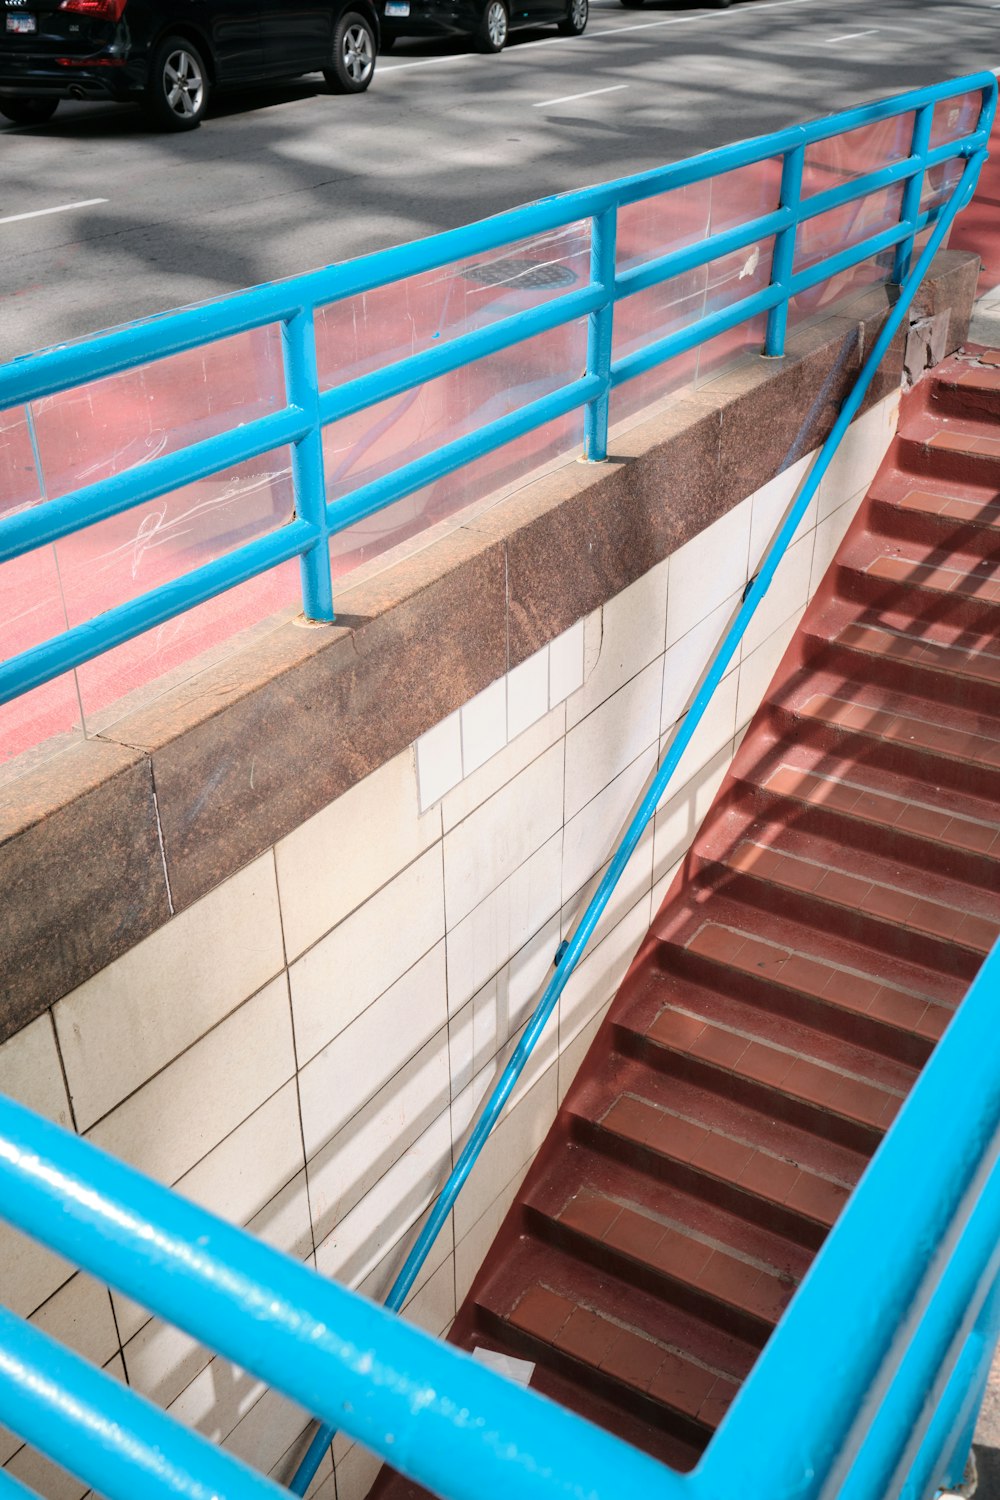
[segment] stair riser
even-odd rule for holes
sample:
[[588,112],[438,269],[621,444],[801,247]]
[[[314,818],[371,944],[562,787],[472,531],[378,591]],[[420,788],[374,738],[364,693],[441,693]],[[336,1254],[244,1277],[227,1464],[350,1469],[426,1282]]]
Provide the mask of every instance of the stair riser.
[[781,885],[740,872],[729,872],[724,894],[762,912],[781,911],[782,915],[830,935],[837,935],[885,954],[950,975],[959,976],[971,983],[983,960],[983,955],[949,941],[874,916],[864,911],[823,901],[814,894],[795,891]]
[[888,741],[873,735],[863,735],[779,708],[772,708],[772,721],[780,731],[791,732],[801,742],[832,756],[868,764],[896,774],[965,792],[981,798],[995,801],[1000,800],[1000,769],[951,758],[920,749],[901,741]]
[[585,1261],[597,1269],[620,1278],[691,1314],[711,1323],[727,1333],[733,1333],[761,1348],[775,1326],[746,1311],[687,1284],[676,1280],[607,1246],[581,1235],[536,1209],[531,1211],[529,1221],[533,1230],[541,1237]]
[[537,1362],[634,1417],[638,1417],[692,1445],[702,1449],[711,1435],[711,1430],[687,1415],[653,1400],[646,1395],[625,1385],[516,1327],[480,1305],[477,1309],[477,1325],[484,1334],[496,1334],[522,1358]]
[[1000,391],[973,387],[969,385],[950,383],[944,380],[934,380],[931,386],[928,409],[934,416],[959,418],[980,417],[989,422],[1000,417]]
[[863,818],[839,812],[828,805],[794,801],[770,792],[765,787],[754,787],[754,800],[760,816],[780,818],[801,833],[825,839],[910,866],[917,872],[930,868],[943,877],[960,881],[993,892],[1000,888],[1000,859],[928,840],[887,825],[866,822]]
[[922,1066],[932,1051],[930,1043],[916,1035],[793,989],[787,988],[721,964],[685,949],[671,947],[668,952],[672,971],[733,997],[760,1005],[773,1013],[817,1028],[856,1044],[870,1047],[886,1056],[914,1067]]
[[[912,544],[929,552],[937,551],[945,557],[954,552],[985,558],[995,558],[1000,547],[1000,520],[991,527],[988,519],[978,522],[909,509],[873,499],[870,506],[868,521],[870,531],[891,546],[901,543],[906,547]],[[933,487],[913,484],[912,489],[925,488],[933,492]]]
[[921,587],[916,581],[902,584],[849,567],[838,567],[836,571],[836,591],[841,599],[877,611],[905,612],[915,624],[939,625],[953,631],[967,631],[984,634],[995,633],[998,611],[996,603],[966,595],[939,591]]
[[784,1094],[780,1091],[723,1068],[623,1031],[619,1036],[618,1045],[665,1076],[688,1082],[717,1094],[722,1098],[766,1114],[770,1117],[867,1155],[872,1155],[884,1134],[881,1130],[836,1114],[824,1106]]
[[578,1119],[576,1123],[578,1139],[615,1160],[623,1161],[665,1183],[760,1225],[772,1232],[784,1236],[809,1249],[819,1249],[830,1228],[786,1207],[741,1190],[735,1185],[712,1178],[693,1167],[614,1134],[587,1120]]
[[816,650],[811,660],[818,669],[840,676],[846,684],[858,681],[895,690],[901,689],[952,707],[1000,718],[1000,684],[969,677],[941,666],[897,660],[885,655],[832,643],[823,650],[821,641],[814,638]]
[[989,454],[971,453],[930,445],[912,438],[900,437],[897,441],[897,454],[899,465],[919,483],[941,479],[954,484],[975,486],[997,484],[1000,489],[1000,456]]

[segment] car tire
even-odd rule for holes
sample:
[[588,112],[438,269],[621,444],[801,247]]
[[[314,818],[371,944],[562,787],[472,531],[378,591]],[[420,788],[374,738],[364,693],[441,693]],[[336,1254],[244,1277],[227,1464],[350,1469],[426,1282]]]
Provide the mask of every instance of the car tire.
[[358,12],[346,11],[335,27],[333,49],[333,65],[322,71],[330,91],[338,94],[359,93],[367,89],[374,74],[378,48],[374,29],[370,21]]
[[45,123],[53,117],[58,106],[58,100],[34,97],[0,99],[0,115],[16,124],[28,125]]
[[566,18],[559,23],[559,30],[562,35],[577,36],[582,35],[586,28],[589,16],[589,0],[570,0],[569,12]]
[[499,53],[507,42],[509,21],[507,8],[503,0],[488,0],[480,24],[474,38],[476,49],[482,53],[489,54]]
[[148,80],[142,99],[142,104],[146,114],[155,127],[172,132],[190,131],[198,127],[207,109],[210,90],[207,66],[201,52],[188,39],[172,36],[164,39],[156,48],[151,61]]

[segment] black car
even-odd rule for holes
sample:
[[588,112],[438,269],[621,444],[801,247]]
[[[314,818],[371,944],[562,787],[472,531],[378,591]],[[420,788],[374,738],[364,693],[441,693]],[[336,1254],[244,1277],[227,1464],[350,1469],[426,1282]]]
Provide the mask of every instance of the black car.
[[40,123],[52,118],[60,99],[138,101],[158,127],[175,131],[192,129],[200,123],[214,88],[321,71],[331,89],[341,94],[364,91],[373,77],[379,42],[379,22],[372,0],[0,0],[0,115],[21,124]]
[[581,35],[586,28],[589,9],[588,0],[383,0],[381,23],[381,49],[388,50],[399,37],[422,37],[471,36],[479,51],[491,53],[499,52],[505,44],[510,30],[555,23],[565,35]]

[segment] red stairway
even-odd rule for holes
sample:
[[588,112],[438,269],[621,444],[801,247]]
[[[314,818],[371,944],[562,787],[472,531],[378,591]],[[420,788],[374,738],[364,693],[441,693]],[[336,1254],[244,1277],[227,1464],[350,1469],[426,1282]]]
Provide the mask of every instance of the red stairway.
[[[457,1320],[451,1339],[467,1348],[479,1344],[536,1362],[532,1385],[681,1470],[694,1465],[1000,929],[1000,353],[951,358],[908,399],[895,444],[774,679],[695,845],[632,966]],[[379,1488],[410,1489],[385,1475]]]

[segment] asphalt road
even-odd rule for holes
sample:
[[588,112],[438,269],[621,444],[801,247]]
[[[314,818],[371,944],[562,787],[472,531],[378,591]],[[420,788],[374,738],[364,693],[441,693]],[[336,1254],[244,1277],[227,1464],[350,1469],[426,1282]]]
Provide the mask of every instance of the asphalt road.
[[562,38],[553,31],[521,32],[500,56],[483,57],[455,44],[402,43],[380,62],[371,90],[361,97],[330,97],[318,78],[220,96],[201,130],[181,137],[152,134],[136,109],[65,103],[51,125],[0,129],[0,360],[145,315],[452,227],[539,196],[618,176],[859,102],[1000,62],[1000,6],[991,0],[745,0],[724,12],[663,0],[636,12],[609,0],[592,0],[591,22],[583,38]]

